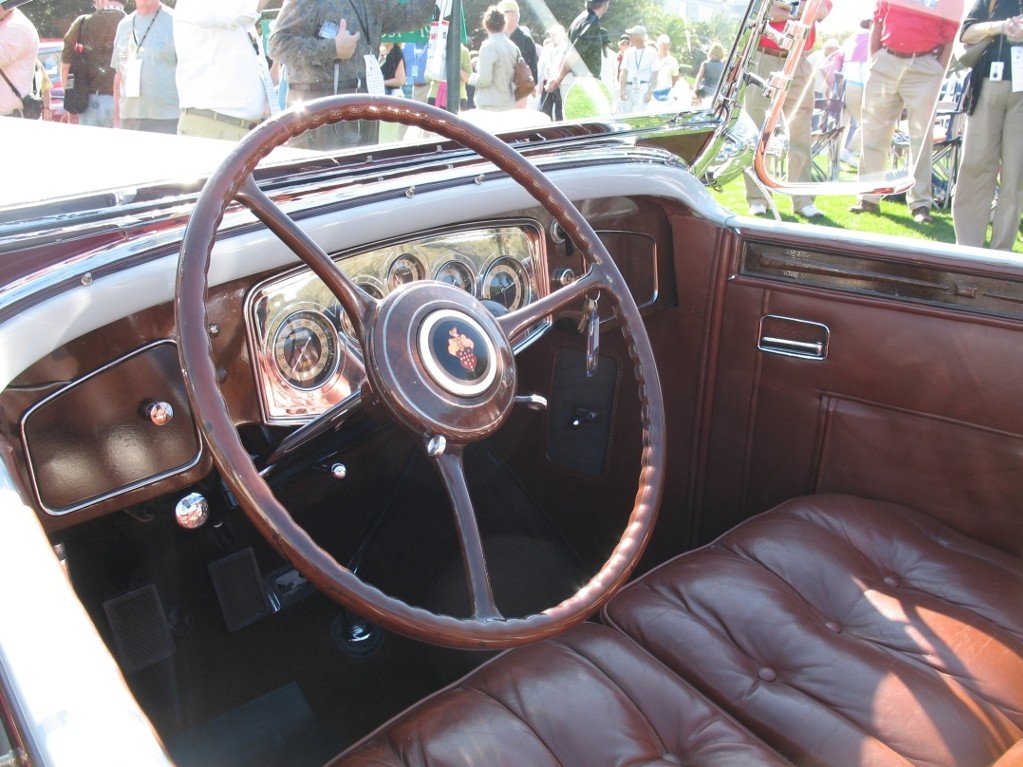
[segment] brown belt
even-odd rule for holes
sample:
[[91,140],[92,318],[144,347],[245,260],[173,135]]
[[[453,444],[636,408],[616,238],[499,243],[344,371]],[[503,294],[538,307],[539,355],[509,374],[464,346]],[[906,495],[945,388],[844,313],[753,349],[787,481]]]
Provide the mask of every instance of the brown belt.
[[766,47],[761,45],[762,46],[758,46],[759,51],[768,55],[780,58],[785,58],[788,52],[784,50]]
[[891,55],[903,59],[913,59],[926,56],[936,56],[937,52],[933,49],[921,52],[913,53],[896,51],[888,47],[884,47],[884,50]]

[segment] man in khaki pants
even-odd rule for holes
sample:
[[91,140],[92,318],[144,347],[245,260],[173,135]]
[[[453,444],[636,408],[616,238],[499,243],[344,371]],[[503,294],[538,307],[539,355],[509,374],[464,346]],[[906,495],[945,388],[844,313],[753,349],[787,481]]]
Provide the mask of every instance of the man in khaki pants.
[[[907,113],[910,144],[909,167],[914,169],[915,183],[906,196],[908,206],[916,223],[930,223],[932,199],[932,128],[936,101],[963,13],[963,0],[879,0],[872,21],[867,69],[862,106],[862,152],[859,168],[859,180],[883,184],[887,178],[887,166],[894,132],[904,107]],[[861,195],[850,211],[854,213],[880,213],[880,195]]]

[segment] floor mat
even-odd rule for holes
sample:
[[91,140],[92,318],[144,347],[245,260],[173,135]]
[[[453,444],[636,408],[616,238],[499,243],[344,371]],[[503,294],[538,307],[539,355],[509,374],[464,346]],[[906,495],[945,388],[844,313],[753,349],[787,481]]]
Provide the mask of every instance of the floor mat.
[[171,756],[179,767],[224,767],[270,765],[321,765],[341,751],[346,745],[340,737],[318,724],[298,684],[292,683],[243,704],[237,708],[171,739],[167,745]]

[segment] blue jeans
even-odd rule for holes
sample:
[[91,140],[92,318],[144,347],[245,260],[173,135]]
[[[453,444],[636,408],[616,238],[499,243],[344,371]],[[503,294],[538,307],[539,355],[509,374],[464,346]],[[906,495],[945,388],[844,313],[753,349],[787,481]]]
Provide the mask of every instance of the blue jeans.
[[86,110],[78,115],[78,124],[100,127],[113,127],[114,96],[94,93],[89,95],[89,104]]

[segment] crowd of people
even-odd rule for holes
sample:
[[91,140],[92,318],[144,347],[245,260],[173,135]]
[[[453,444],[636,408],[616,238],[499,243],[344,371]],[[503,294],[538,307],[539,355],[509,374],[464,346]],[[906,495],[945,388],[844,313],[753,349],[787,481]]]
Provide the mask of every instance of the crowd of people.
[[[72,120],[81,124],[236,140],[279,108],[326,95],[361,92],[395,93],[424,102],[448,104],[446,69],[426,42],[393,43],[385,39],[426,28],[434,17],[435,1],[343,0],[340,18],[337,3],[324,0],[285,0],[267,39],[258,30],[260,0],[177,0],[171,7],[160,0],[136,0],[128,13],[122,0],[94,0],[94,11],[74,19],[64,37],[60,71],[66,88],[80,91]],[[713,44],[698,71],[683,72],[667,34],[652,39],[642,24],[623,30],[616,51],[602,22],[611,0],[590,0],[568,27],[554,24],[537,38],[521,24],[517,0],[505,0],[487,9],[479,23],[487,36],[476,45],[461,47],[459,107],[486,111],[537,110],[555,120],[564,119],[564,101],[574,83],[585,77],[606,85],[608,111],[627,115],[657,107],[653,102],[679,101],[684,106],[700,103],[714,92],[723,69],[724,48]],[[40,38],[26,15],[15,7],[29,0],[2,0],[4,68],[14,86],[0,93],[0,115],[22,116],[21,93],[30,87]],[[356,123],[324,126],[298,140],[306,148],[326,149],[376,142],[379,130],[373,125]],[[526,62],[536,85],[532,94],[516,95],[513,81],[519,56]],[[695,75],[695,90],[686,75]]]
[[[119,0],[94,0],[95,10],[74,20],[64,38],[61,71],[66,87],[87,91],[75,118],[81,124],[236,140],[278,109],[325,95],[362,92],[399,94],[422,102],[448,104],[447,68],[427,42],[381,42],[385,37],[421,30],[433,20],[436,0],[343,0],[340,18],[337,0],[286,0],[263,47],[257,25],[260,0],[177,0],[173,9],[159,0],[136,0],[130,14]],[[905,195],[910,215],[921,225],[932,222],[931,143],[934,107],[956,39],[968,44],[989,41],[968,87],[963,160],[952,210],[958,242],[983,246],[990,212],[994,204],[993,248],[1012,249],[1023,209],[1023,160],[1018,137],[1023,117],[1023,72],[1013,53],[1023,41],[1023,17],[1018,0],[977,0],[961,26],[964,0],[878,0],[859,33],[815,47],[816,25],[811,26],[784,105],[783,119],[787,137],[787,180],[810,182],[812,121],[815,99],[842,98],[849,128],[841,158],[856,165],[860,181],[883,183],[889,170],[893,135],[905,113],[914,183]],[[691,69],[681,67],[667,35],[652,37],[640,23],[622,30],[615,50],[603,21],[612,0],[590,0],[570,25],[553,24],[536,38],[521,22],[517,0],[503,0],[486,10],[480,23],[487,36],[476,47],[460,46],[458,107],[486,111],[533,110],[561,120],[574,85],[584,80],[605,94],[608,112],[627,115],[674,106],[702,105],[715,92],[724,69],[724,48],[717,42],[699,48]],[[38,33],[17,6],[29,0],[0,0],[0,74],[0,116],[24,116],[24,96],[38,84]],[[782,34],[793,13],[788,0],[775,0],[749,71],[763,81],[782,68],[788,55]],[[305,149],[332,149],[378,142],[379,125],[369,122],[344,122],[317,128],[294,140]],[[747,88],[744,109],[762,126],[772,102],[759,87]],[[745,192],[751,215],[763,215],[771,205],[768,190],[748,177]],[[798,191],[790,196],[794,213],[809,220],[822,216],[812,195]],[[516,94],[515,71],[521,57],[536,83],[532,94]],[[881,196],[863,193],[849,210],[857,214],[880,214]],[[829,16],[833,0],[819,2],[817,23]]]

